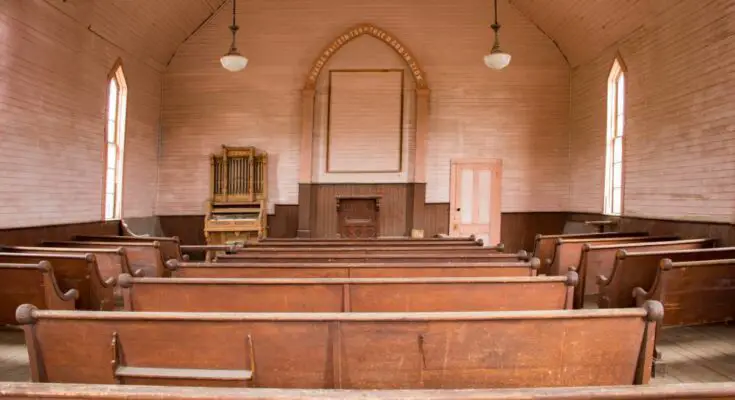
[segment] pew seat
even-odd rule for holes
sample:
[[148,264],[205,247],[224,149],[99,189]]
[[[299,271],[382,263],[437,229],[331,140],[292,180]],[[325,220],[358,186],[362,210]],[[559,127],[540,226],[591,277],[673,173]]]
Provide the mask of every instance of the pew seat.
[[503,311],[571,309],[572,291],[577,282],[577,274],[571,271],[566,277],[456,278],[370,278],[284,279],[182,278],[135,278],[129,275],[121,275],[119,281],[123,294],[125,311],[219,312],[427,312],[450,311]]
[[[251,370],[253,387],[315,389],[427,389],[557,387],[646,384],[650,379],[655,326],[663,314],[661,303],[652,301],[639,308],[611,310],[562,310],[540,311],[392,313],[217,313],[56,311],[40,310],[31,305],[21,305],[17,311],[17,319],[23,325],[34,382],[102,384],[190,385],[207,386],[236,385],[216,379],[167,379],[159,369]],[[115,373],[118,366],[158,369],[158,377],[137,377],[133,382]],[[578,333],[572,344],[562,339],[570,332]]]
[[642,252],[631,249],[618,250],[614,264],[609,276],[601,275],[597,277],[598,295],[597,303],[600,308],[616,308],[635,307],[636,303],[633,293],[634,288],[639,287],[647,289],[652,287],[662,259],[668,258],[675,262],[688,261],[702,261],[706,260],[735,258],[735,247],[721,247],[704,249],[682,250],[648,251]]
[[429,277],[491,277],[536,276],[540,264],[539,260],[535,258],[525,262],[396,262],[319,263],[317,262],[291,263],[191,263],[169,260],[166,265],[171,271],[172,277],[187,278],[354,278]]
[[36,264],[46,261],[50,262],[55,276],[62,291],[76,290],[79,295],[76,304],[77,309],[84,310],[112,310],[114,306],[114,289],[117,277],[103,278],[96,257],[92,254],[32,253],[0,253],[0,263],[26,263]]
[[579,273],[580,283],[575,289],[574,308],[583,308],[586,296],[598,295],[597,277],[600,275],[609,276],[613,268],[617,251],[622,249],[634,251],[655,251],[678,250],[687,250],[705,248],[710,248],[717,244],[715,239],[698,239],[678,240],[659,242],[646,242],[606,244],[598,245],[587,243],[583,245],[578,266],[573,269]]
[[63,310],[74,310],[75,302],[79,294],[74,288],[62,292],[54,275],[51,264],[47,261],[42,261],[36,264],[20,264],[0,263],[0,324],[9,325],[16,325],[15,311],[21,305],[27,303],[33,304],[40,309]]

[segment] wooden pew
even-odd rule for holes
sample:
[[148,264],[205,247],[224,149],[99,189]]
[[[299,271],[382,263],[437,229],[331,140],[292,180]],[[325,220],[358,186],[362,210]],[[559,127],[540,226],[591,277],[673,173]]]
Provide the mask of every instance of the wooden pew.
[[457,390],[447,389],[382,390],[378,392],[371,390],[272,389],[262,388],[163,387],[159,386],[137,386],[13,382],[0,382],[0,393],[8,400],[34,399],[41,400],[77,399],[84,400],[92,399],[117,400],[246,400],[311,400],[316,399],[347,400],[535,400],[672,400],[735,399],[735,382],[692,383],[668,385],[631,385],[542,388]]
[[571,272],[565,277],[514,277],[492,278],[479,277],[467,278],[331,278],[292,279],[172,278],[135,278],[129,275],[121,275],[118,281],[123,293],[125,311],[217,312],[427,312],[450,311],[506,311],[571,309],[573,288],[578,282],[576,273]]
[[265,238],[258,242],[245,244],[246,246],[253,247],[287,247],[291,248],[300,247],[315,247],[319,246],[336,247],[365,246],[379,246],[381,247],[394,246],[404,247],[409,246],[435,246],[433,245],[464,247],[476,247],[484,245],[481,238],[469,237],[425,238],[389,238],[367,239],[350,239],[328,238],[303,239],[293,238]]
[[666,313],[661,326],[697,325],[710,323],[725,322],[735,319],[735,263],[735,259],[724,259],[700,261],[674,262],[669,258],[661,260],[653,285],[646,289],[639,287],[633,289],[637,304],[641,304],[650,299],[654,299],[662,303]]
[[74,237],[73,241],[94,242],[120,242],[143,243],[149,243],[158,242],[160,250],[165,261],[172,259],[182,259],[183,255],[180,246],[180,241],[178,237],[157,237],[135,236],[94,235],[78,235]]
[[554,252],[556,248],[556,239],[600,238],[629,237],[635,237],[648,236],[648,232],[606,232],[604,233],[588,233],[566,234],[555,234],[547,235],[537,234],[534,241],[533,256],[539,258],[542,263],[542,268],[541,273],[548,273],[548,266],[554,258]]
[[[23,326],[30,360],[32,381],[37,382],[105,384],[134,384],[296,388],[382,389],[539,387],[647,384],[650,379],[655,325],[663,316],[663,306],[653,300],[640,308],[609,310],[576,310],[477,312],[401,313],[185,313],[47,311],[23,304],[17,311],[17,319]],[[572,346],[562,338],[569,332],[579,333]]]
[[165,267],[165,261],[158,241],[150,242],[103,242],[81,241],[57,241],[53,242],[44,242],[43,246],[54,247],[81,248],[124,248],[127,254],[128,260],[132,270],[142,270],[144,275],[152,277],[164,276],[168,273]]
[[597,277],[600,275],[609,276],[613,268],[617,251],[622,249],[634,251],[656,251],[679,250],[687,250],[713,247],[718,242],[713,239],[691,239],[687,240],[678,240],[659,242],[624,243],[597,245],[588,243],[583,244],[579,263],[576,269],[580,278],[580,283],[575,289],[574,308],[583,308],[585,296],[598,294]]
[[143,276],[143,270],[133,270],[127,257],[127,253],[125,249],[121,247],[115,248],[78,248],[56,247],[39,247],[17,246],[0,246],[0,252],[25,253],[32,253],[43,254],[47,253],[74,254],[93,254],[96,258],[102,278],[106,280],[111,277],[117,277],[122,274],[129,274],[135,276]]
[[27,264],[36,264],[46,261],[50,263],[59,286],[61,290],[66,292],[73,289],[78,292],[77,309],[86,310],[112,310],[114,306],[114,295],[113,290],[116,283],[116,276],[103,279],[96,258],[93,254],[10,253],[0,253],[0,263]]
[[62,292],[55,277],[50,263],[45,260],[36,264],[18,264],[0,263],[0,324],[9,325],[16,325],[15,311],[19,306],[26,303],[32,304],[40,309],[65,310],[75,310],[75,301],[78,297],[78,292],[74,289]]
[[365,262],[429,262],[433,263],[442,262],[474,261],[479,262],[511,262],[529,259],[528,253],[524,251],[512,254],[495,252],[482,254],[450,252],[446,251],[438,253],[427,252],[423,253],[397,254],[390,252],[382,252],[375,254],[359,253],[355,254],[343,251],[312,253],[290,253],[284,252],[272,254],[254,254],[240,252],[233,254],[218,255],[214,262],[227,263],[233,262],[238,263],[302,263],[317,262],[321,263],[340,262],[352,263]]
[[386,263],[382,262],[352,263],[200,263],[188,263],[171,260],[166,263],[171,272],[172,277],[189,278],[377,278],[414,277],[489,277],[536,276],[540,263],[536,258],[527,261],[499,262],[470,262],[448,263],[434,262]]
[[[656,242],[676,240],[681,239],[677,236],[640,236],[638,237],[621,237],[592,239],[588,238],[570,239],[556,239],[554,257],[548,267],[547,271],[549,275],[564,275],[571,267],[578,268],[581,255],[582,247],[586,244],[596,245],[630,243]],[[542,272],[544,269],[542,261]]]
[[430,255],[446,253],[450,253],[460,255],[467,254],[471,255],[480,254],[505,254],[499,252],[500,247],[457,247],[437,245],[431,246],[412,246],[408,247],[398,246],[390,246],[386,247],[378,246],[366,246],[357,245],[348,247],[329,247],[325,246],[309,247],[304,246],[292,248],[284,247],[242,247],[236,249],[235,254],[318,254],[339,253],[360,254],[367,255],[383,253],[406,255]]
[[627,250],[621,250],[617,252],[613,268],[608,276],[598,276],[597,280],[598,290],[598,307],[603,308],[616,308],[635,307],[636,303],[632,294],[635,287],[652,288],[661,260],[665,258],[669,258],[676,262],[687,261],[701,261],[715,259],[735,258],[735,247],[722,247],[718,248],[691,250],[672,250],[649,252],[643,252]]

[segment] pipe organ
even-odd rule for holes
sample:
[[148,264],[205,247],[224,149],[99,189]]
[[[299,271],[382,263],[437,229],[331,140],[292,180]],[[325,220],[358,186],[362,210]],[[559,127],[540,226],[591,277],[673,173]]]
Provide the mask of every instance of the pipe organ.
[[204,232],[207,244],[233,244],[259,240],[267,236],[267,154],[259,151],[253,147],[229,147],[223,145],[221,154],[212,154],[211,159],[211,167],[210,180],[211,196],[208,202],[208,209],[205,219]]

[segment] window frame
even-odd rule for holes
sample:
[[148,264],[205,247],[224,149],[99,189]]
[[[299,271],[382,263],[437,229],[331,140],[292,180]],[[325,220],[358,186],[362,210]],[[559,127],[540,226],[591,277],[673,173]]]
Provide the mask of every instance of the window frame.
[[[102,208],[101,213],[103,221],[111,221],[122,220],[123,214],[124,162],[127,114],[127,102],[128,88],[123,69],[122,61],[118,59],[108,75],[106,82],[105,110],[103,143],[102,200]],[[116,113],[114,120],[114,142],[109,141],[110,132],[109,131],[111,116],[110,90],[112,82],[117,84]],[[109,194],[107,190],[108,182],[108,172],[111,168],[114,172],[115,181],[111,195],[113,196],[113,208],[111,216],[107,214]],[[115,147],[116,158],[114,167],[110,167],[110,161],[108,157],[109,146],[114,143]]]
[[[624,214],[625,183],[625,142],[627,94],[627,68],[618,54],[613,61],[607,81],[607,105],[605,150],[606,148],[603,205],[603,215],[620,216]],[[620,185],[615,185],[615,165],[619,165]],[[615,157],[615,146],[617,140],[620,144],[619,159]],[[615,191],[619,192],[619,210],[615,210],[616,196]]]

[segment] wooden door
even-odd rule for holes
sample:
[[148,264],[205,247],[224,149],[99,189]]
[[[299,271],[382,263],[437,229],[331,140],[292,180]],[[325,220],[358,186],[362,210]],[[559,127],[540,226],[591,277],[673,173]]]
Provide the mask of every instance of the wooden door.
[[367,199],[342,199],[338,200],[339,235],[343,238],[374,238],[378,236],[378,207],[377,199],[373,198]]
[[485,245],[494,245],[500,242],[500,230],[501,216],[500,209],[502,169],[502,161],[497,159],[489,160],[453,160],[451,166],[450,189],[450,236],[468,236],[473,234],[483,239]]

